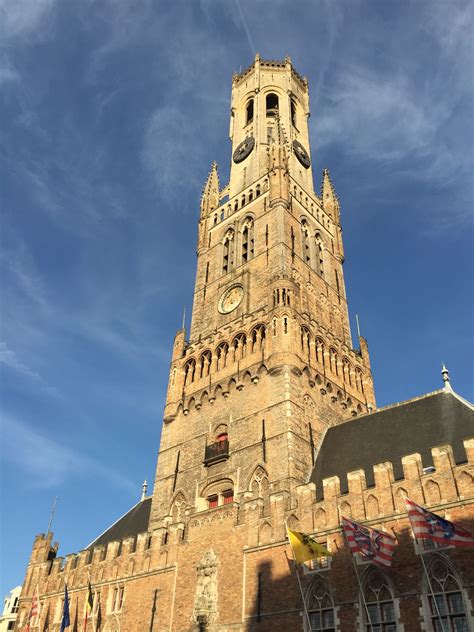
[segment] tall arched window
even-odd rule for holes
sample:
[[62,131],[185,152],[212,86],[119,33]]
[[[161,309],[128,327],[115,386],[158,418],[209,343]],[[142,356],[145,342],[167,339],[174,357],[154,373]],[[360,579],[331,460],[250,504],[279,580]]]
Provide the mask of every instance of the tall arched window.
[[425,594],[427,598],[429,609],[429,614],[432,623],[430,629],[436,630],[436,632],[443,630],[446,632],[461,631],[468,631],[468,627],[465,603],[463,597],[460,583],[455,573],[441,556],[436,555],[428,565],[428,573],[431,585],[434,595],[434,600],[429,585],[425,581]]
[[379,632],[396,632],[397,628],[396,617],[392,590],[388,579],[380,569],[370,566],[364,578],[363,584],[365,604],[362,604],[362,611],[364,618],[367,632],[371,632],[376,629]]
[[338,359],[336,350],[334,348],[330,348],[329,351],[330,366],[330,370],[336,375],[338,375]]
[[254,328],[251,333],[252,353],[258,351],[261,347],[265,338],[266,330],[264,325],[260,324],[255,327]]
[[355,370],[356,386],[357,390],[358,390],[363,393],[364,392],[363,383],[363,375],[361,370],[357,367]]
[[234,350],[234,360],[236,361],[242,359],[246,354],[246,337],[244,333],[240,333],[235,337],[233,341],[232,346]]
[[316,631],[334,632],[336,630],[335,621],[334,606],[329,585],[323,578],[317,577],[311,585],[307,593],[306,598],[307,608],[311,624],[311,632]]
[[352,379],[351,372],[352,374],[351,366],[348,359],[347,358],[343,358],[342,366],[343,368],[343,378],[344,382],[349,383],[349,385],[352,385]]
[[323,245],[321,236],[318,232],[315,235],[315,250],[316,268],[316,272],[321,276],[323,276]]
[[254,117],[254,99],[250,99],[247,104],[246,109],[246,125],[252,122]]
[[292,125],[296,127],[296,103],[292,98],[291,100],[291,119]]
[[278,115],[279,103],[278,96],[273,93],[269,93],[266,97],[266,115],[269,116],[274,117]]
[[253,219],[249,217],[244,222],[242,229],[242,263],[246,262],[253,258],[254,254],[254,228]]
[[310,251],[309,228],[307,222],[303,219],[301,223],[302,245],[302,249],[303,261],[309,265],[310,265],[311,259]]
[[199,362],[199,377],[202,378],[208,376],[210,372],[210,368],[212,359],[211,351],[207,350],[202,353]]
[[316,338],[316,359],[320,364],[324,366],[325,362],[324,355],[324,343],[322,339],[318,338]]
[[184,381],[185,385],[187,385],[193,382],[195,377],[195,361],[194,359],[190,359],[185,365],[184,370],[184,374],[185,378]]
[[227,342],[221,342],[216,349],[216,370],[219,370],[225,367],[227,362],[228,346]]
[[234,260],[234,231],[231,229],[229,229],[226,234],[223,241],[223,263],[222,270],[225,275],[228,272],[233,268]]
[[301,330],[301,347],[303,352],[305,352],[309,353],[310,347],[310,332],[308,328],[302,325]]

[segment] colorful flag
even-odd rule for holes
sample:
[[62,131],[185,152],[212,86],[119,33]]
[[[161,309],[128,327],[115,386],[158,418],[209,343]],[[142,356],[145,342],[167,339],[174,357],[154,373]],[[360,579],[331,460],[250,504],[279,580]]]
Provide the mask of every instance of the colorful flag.
[[303,563],[309,560],[319,558],[319,557],[330,556],[330,552],[322,545],[320,544],[310,536],[301,532],[297,532],[287,529],[290,543],[296,563]]
[[26,632],[30,632],[30,626],[36,624],[38,619],[40,615],[40,611],[39,590],[38,585],[36,585],[30,610],[26,627]]
[[63,609],[63,613],[61,623],[60,632],[64,632],[65,628],[70,626],[69,600],[68,595],[67,585],[65,584],[64,602]]
[[367,560],[383,565],[387,566],[391,565],[394,548],[396,540],[394,536],[383,531],[367,527],[346,518],[342,516],[343,530],[352,554],[359,553]]
[[413,501],[405,498],[408,515],[413,532],[416,539],[429,539],[440,544],[451,545],[459,547],[474,547],[474,537],[472,533],[427,510]]
[[88,619],[89,619],[92,613],[93,605],[93,596],[90,581],[88,583],[88,591],[85,604],[84,613],[84,617],[83,632],[85,632],[87,628]]

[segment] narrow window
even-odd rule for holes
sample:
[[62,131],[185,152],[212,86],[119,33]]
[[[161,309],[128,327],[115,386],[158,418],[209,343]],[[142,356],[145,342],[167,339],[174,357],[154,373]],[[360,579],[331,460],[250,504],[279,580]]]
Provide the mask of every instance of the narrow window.
[[296,104],[294,100],[292,98],[291,103],[291,121],[293,126],[296,127]]
[[304,219],[301,224],[302,243],[303,257],[303,261],[309,265],[311,259],[310,255],[309,232],[308,225]]
[[254,115],[254,100],[250,99],[247,104],[246,109],[246,125],[247,125],[253,121]]
[[380,570],[373,568],[366,574],[364,595],[367,611],[362,607],[362,611],[365,615],[367,631],[378,630],[381,632],[394,632],[397,628],[395,610],[392,592],[388,580]]
[[207,262],[206,267],[205,279],[205,283],[209,282],[208,281],[209,275],[209,262]]
[[284,330],[284,334],[287,334],[288,332],[288,319],[289,318],[285,317],[283,319]]
[[233,254],[234,234],[232,230],[229,230],[226,234],[223,244],[223,263],[222,270],[224,274],[228,273],[233,266]]
[[274,117],[278,115],[279,101],[277,95],[273,93],[269,93],[266,97],[266,113],[267,117]]
[[338,296],[338,300],[339,304],[341,303],[340,290],[340,286],[339,279],[337,271],[335,271],[336,288]]
[[257,185],[256,188],[256,194],[257,198],[259,196],[261,192],[260,185]]
[[316,261],[316,272],[321,276],[323,276],[323,253],[322,242],[320,234],[316,232],[315,239]]

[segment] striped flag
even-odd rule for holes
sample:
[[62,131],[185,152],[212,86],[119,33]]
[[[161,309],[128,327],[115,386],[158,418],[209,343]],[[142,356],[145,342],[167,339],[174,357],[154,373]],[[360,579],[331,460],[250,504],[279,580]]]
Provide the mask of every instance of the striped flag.
[[342,516],[343,530],[352,554],[360,553],[366,560],[386,566],[391,565],[394,548],[396,540],[394,536],[383,531],[367,527],[346,518]]
[[89,619],[92,613],[93,605],[93,596],[90,581],[88,583],[88,591],[85,604],[84,611],[84,615],[83,632],[85,632],[87,628],[88,619]]
[[474,538],[473,534],[466,530],[431,512],[407,498],[405,499],[408,515],[413,532],[416,539],[429,539],[438,543],[460,547],[474,547]]
[[39,618],[40,614],[39,588],[37,584],[35,589],[31,606],[26,627],[26,632],[30,632],[30,626],[36,624]]
[[61,622],[60,632],[64,632],[65,629],[70,626],[70,618],[69,599],[68,594],[67,585],[65,584],[63,611]]

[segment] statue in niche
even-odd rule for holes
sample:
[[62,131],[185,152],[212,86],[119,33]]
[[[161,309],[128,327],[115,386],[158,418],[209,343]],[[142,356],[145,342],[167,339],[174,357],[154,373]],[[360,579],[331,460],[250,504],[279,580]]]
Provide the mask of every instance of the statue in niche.
[[196,566],[198,577],[194,606],[194,618],[199,625],[203,621],[209,622],[217,611],[217,569],[218,561],[214,551],[211,549],[206,552],[201,560]]

